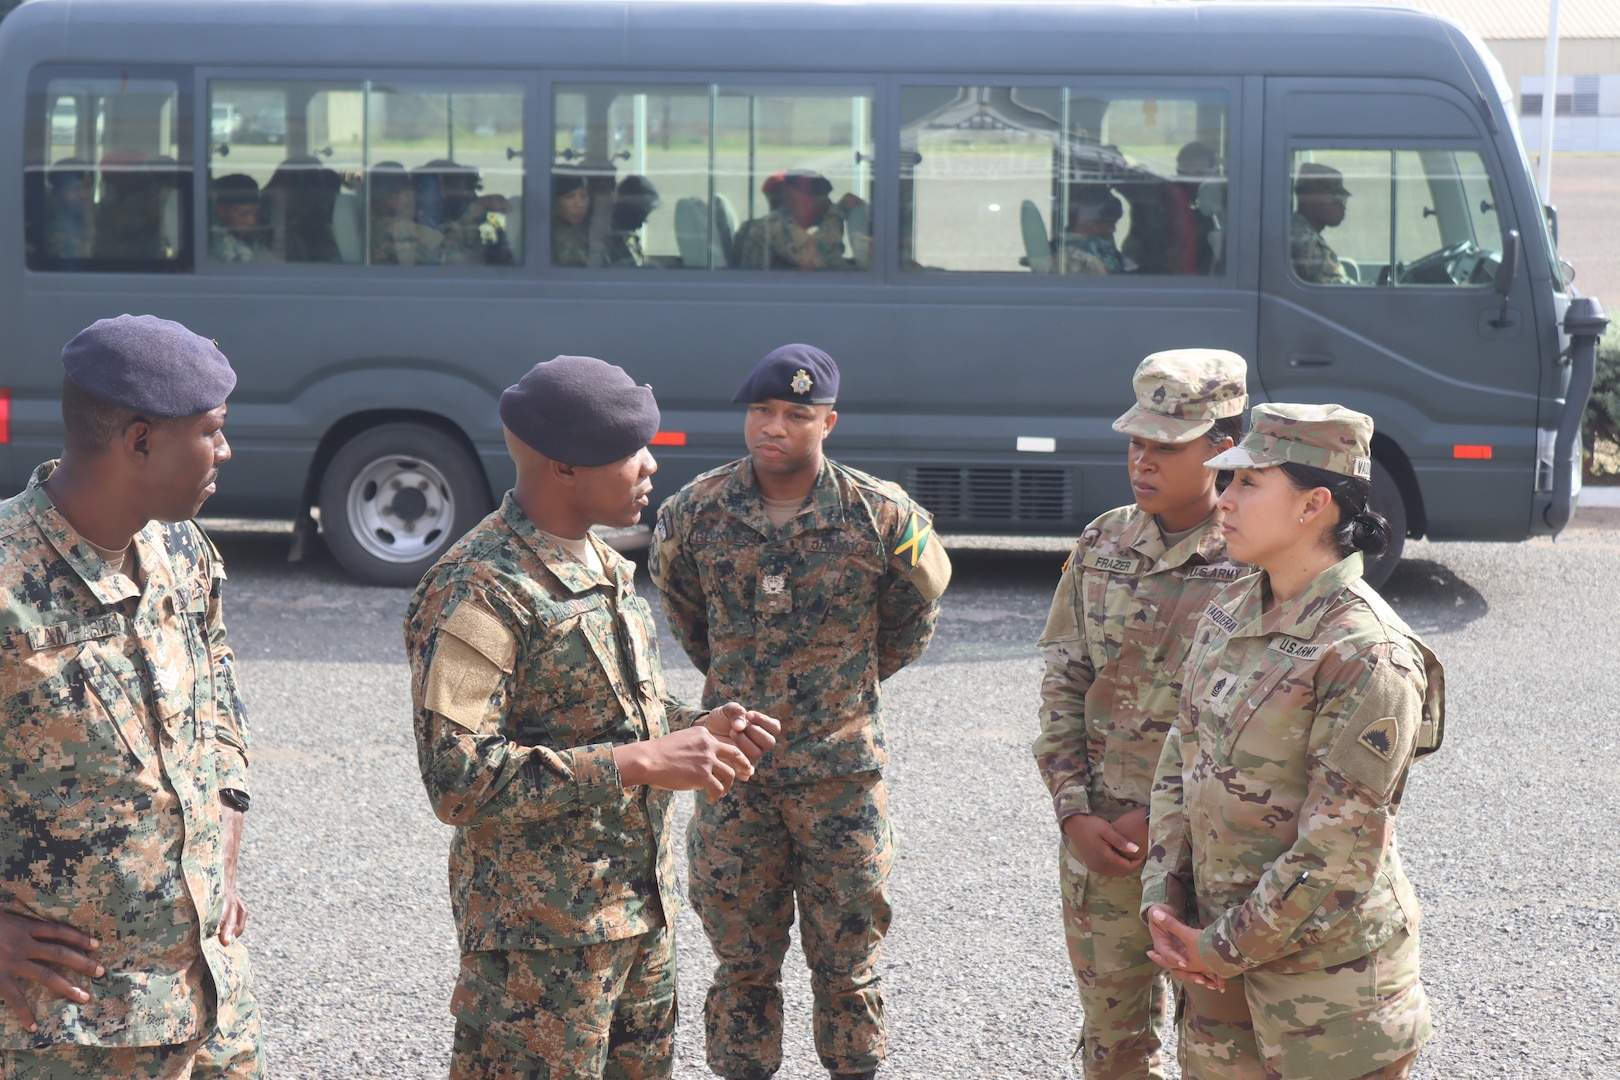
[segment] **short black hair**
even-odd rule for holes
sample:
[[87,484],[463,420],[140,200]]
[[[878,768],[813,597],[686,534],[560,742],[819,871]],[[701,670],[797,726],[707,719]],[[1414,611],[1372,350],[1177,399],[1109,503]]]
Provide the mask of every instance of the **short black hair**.
[[69,378],[63,377],[61,412],[65,428],[64,445],[67,450],[89,455],[101,454],[122,435],[129,425],[142,417],[133,411],[98,397],[81,388]]

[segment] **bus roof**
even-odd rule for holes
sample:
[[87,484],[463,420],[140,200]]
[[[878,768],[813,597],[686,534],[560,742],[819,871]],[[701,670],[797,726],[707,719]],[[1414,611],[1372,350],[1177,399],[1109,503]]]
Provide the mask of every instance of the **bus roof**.
[[1467,31],[1432,13],[1377,4],[1169,2],[1125,3],[748,3],[675,0],[28,0],[0,25],[0,52],[25,37],[33,61],[188,63],[222,65],[531,68],[681,73],[738,70],[780,72],[1064,74],[1079,70],[1099,74],[1438,76],[1455,80],[1489,79],[1488,67],[1463,59],[1479,52]]

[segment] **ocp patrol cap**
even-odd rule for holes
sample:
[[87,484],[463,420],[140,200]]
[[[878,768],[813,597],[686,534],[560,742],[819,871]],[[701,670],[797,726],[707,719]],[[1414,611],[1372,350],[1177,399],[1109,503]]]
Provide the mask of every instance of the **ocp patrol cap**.
[[738,389],[731,400],[736,404],[750,404],[771,399],[776,399],[806,404],[835,404],[839,386],[839,370],[832,358],[821,349],[805,344],[788,344],[775,349],[760,361]]
[[1112,424],[1114,431],[1160,442],[1183,443],[1209,431],[1216,420],[1241,414],[1247,405],[1246,381],[1247,365],[1242,357],[1232,352],[1212,349],[1180,349],[1153,353],[1139,364],[1133,380],[1138,402]]
[[1272,403],[1259,405],[1252,410],[1250,430],[1240,444],[1204,462],[1209,469],[1263,468],[1292,463],[1363,479],[1371,479],[1370,441],[1375,427],[1370,416],[1335,404],[1319,405]]

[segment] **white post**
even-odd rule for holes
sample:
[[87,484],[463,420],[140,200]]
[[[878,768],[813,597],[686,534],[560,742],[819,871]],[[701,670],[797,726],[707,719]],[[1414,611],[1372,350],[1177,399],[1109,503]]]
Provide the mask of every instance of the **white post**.
[[1539,156],[1539,181],[1540,197],[1543,203],[1550,204],[1550,181],[1553,147],[1553,132],[1555,121],[1557,89],[1557,67],[1559,0],[1549,0],[1549,20],[1546,46],[1542,101]]

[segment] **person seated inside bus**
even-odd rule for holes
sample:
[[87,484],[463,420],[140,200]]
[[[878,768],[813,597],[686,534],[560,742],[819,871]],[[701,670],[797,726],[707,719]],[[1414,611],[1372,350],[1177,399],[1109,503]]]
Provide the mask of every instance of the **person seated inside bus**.
[[1351,276],[1338,256],[1321,234],[1324,229],[1338,226],[1344,221],[1350,192],[1343,186],[1342,172],[1327,165],[1310,162],[1299,165],[1294,184],[1296,207],[1290,223],[1290,255],[1296,275],[1305,282],[1324,284],[1356,284],[1356,279]]
[[73,265],[93,255],[94,231],[94,198],[93,171],[90,161],[70,156],[59,160],[50,169],[48,179],[50,195],[44,237],[44,247],[47,257],[59,265]]
[[830,197],[834,185],[819,173],[805,169],[792,169],[779,174],[780,203],[763,216],[746,222],[737,231],[734,244],[736,254],[735,267],[754,269],[844,270],[858,268],[858,263],[844,256],[845,222],[852,211],[866,203],[853,193],[846,193],[835,205]]
[[642,267],[648,265],[642,240],[641,231],[647,219],[660,203],[657,189],[647,177],[632,173],[618,183],[614,198],[612,216],[612,230],[606,242],[606,265],[613,267]]
[[1213,253],[1209,238],[1214,226],[1213,220],[1197,208],[1198,189],[1205,180],[1220,177],[1216,154],[1202,142],[1194,141],[1183,145],[1176,156],[1176,179],[1163,184],[1160,197],[1165,247],[1164,272],[1176,275],[1207,275],[1213,263]]
[[1107,189],[1085,188],[1072,193],[1069,210],[1069,225],[1061,237],[1053,242],[1059,273],[1085,275],[1122,274],[1136,271],[1136,264],[1120,252],[1114,241],[1115,230],[1123,215],[1123,203]]
[[387,161],[376,164],[370,173],[370,263],[374,265],[418,265],[437,264],[443,261],[443,236],[438,230],[417,222],[415,192],[409,172],[398,162]]
[[178,186],[174,160],[164,157],[149,159],[141,150],[130,148],[116,148],[105,153],[100,163],[102,198],[95,215],[95,255],[99,258],[127,261],[171,260],[176,255],[175,247],[164,234],[163,226],[165,205]]
[[213,221],[210,231],[210,255],[216,261],[237,263],[263,261],[280,261],[271,247],[269,230],[260,220],[261,201],[259,185],[250,175],[237,173],[217,178],[212,181]]
[[449,159],[435,159],[412,171],[419,223],[440,231],[443,242],[443,262],[460,264],[511,265],[514,261],[508,234],[508,217],[513,207],[505,196],[498,194],[481,194],[483,182],[477,169],[459,164]]
[[344,178],[312,156],[296,156],[281,162],[261,192],[261,207],[274,235],[281,238],[283,256],[287,262],[341,262],[342,257],[333,226],[334,211],[338,195],[344,186]]
[[552,262],[556,266],[583,267],[588,265],[589,249],[589,235],[588,220],[591,208],[591,197],[585,175],[555,167],[552,178],[552,213],[551,232]]

